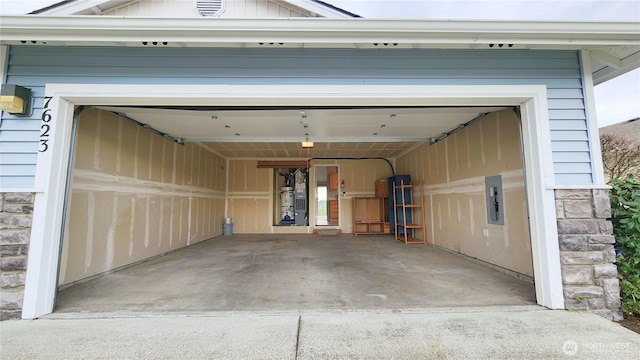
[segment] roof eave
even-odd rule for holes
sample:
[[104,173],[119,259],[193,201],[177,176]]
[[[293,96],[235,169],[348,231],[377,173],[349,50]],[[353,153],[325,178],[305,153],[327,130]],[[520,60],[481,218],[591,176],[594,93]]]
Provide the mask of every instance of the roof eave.
[[[534,49],[589,50],[604,54],[597,60],[607,66],[593,71],[594,84],[598,84],[634,69],[640,67],[640,25],[636,22],[592,22],[480,21],[345,19],[301,18],[254,19],[198,18],[167,18],[91,16],[4,16],[0,18],[1,45],[39,44],[69,46],[117,46],[140,47],[149,46],[194,47],[355,48],[430,48],[448,49],[459,48],[484,49]],[[605,49],[622,47],[628,49],[626,58],[619,59],[607,53]]]
[[502,43],[561,46],[571,49],[588,46],[640,45],[640,31],[637,23],[606,22],[588,23],[580,22],[442,21],[356,19],[321,19],[317,18],[253,19],[198,18],[190,19],[136,17],[132,18],[100,16],[51,17],[47,16],[2,16],[0,23],[3,44],[19,41],[101,42],[123,42],[152,40],[179,41],[197,45],[244,42],[282,42],[310,44],[342,44],[384,42],[445,45],[449,43],[487,44],[492,43]]

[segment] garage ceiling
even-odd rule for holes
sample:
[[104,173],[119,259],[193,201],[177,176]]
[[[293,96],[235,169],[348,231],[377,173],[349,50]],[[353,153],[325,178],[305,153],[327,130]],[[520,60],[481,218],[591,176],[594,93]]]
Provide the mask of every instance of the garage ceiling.
[[[308,108],[236,109],[212,109],[206,108],[184,109],[168,109],[137,107],[101,107],[102,109],[118,113],[186,142],[197,142],[225,157],[232,158],[299,158],[304,159],[312,157],[378,157],[395,158],[416,146],[465,124],[482,114],[502,110],[500,107],[361,108]],[[313,149],[303,149],[300,142],[307,139],[314,142]]]

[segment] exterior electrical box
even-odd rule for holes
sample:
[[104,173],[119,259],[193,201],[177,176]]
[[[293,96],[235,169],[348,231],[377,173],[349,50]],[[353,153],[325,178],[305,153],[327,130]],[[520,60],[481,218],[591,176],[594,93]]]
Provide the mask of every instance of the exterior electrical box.
[[501,175],[485,177],[485,192],[487,215],[487,223],[489,224],[504,225],[504,202],[502,186],[502,180]]

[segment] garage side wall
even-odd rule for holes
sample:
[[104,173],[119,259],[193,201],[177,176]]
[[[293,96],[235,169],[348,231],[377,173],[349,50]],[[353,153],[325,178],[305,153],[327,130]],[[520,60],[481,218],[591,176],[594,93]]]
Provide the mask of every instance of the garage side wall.
[[[423,182],[425,186],[425,212],[427,240],[431,243],[529,276],[533,276],[531,249],[527,217],[518,123],[511,109],[487,115],[460,131],[433,145],[425,144],[397,160],[398,174],[411,174],[413,182]],[[505,225],[488,224],[485,203],[485,176],[501,175],[505,206]]]
[[186,246],[221,234],[224,214],[225,160],[194,144],[178,145],[112,113],[96,109],[88,109],[81,114],[78,123],[69,206],[63,248],[59,284],[63,285]]

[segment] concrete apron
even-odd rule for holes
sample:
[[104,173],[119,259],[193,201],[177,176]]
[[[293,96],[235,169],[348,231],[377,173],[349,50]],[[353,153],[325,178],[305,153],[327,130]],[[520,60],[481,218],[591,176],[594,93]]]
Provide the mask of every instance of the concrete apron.
[[8,321],[1,323],[1,358],[28,359],[34,358],[65,359],[85,358],[190,359],[379,359],[519,358],[523,359],[550,358],[637,359],[640,354],[640,336],[597,315],[583,312],[551,311],[531,304],[527,306],[395,310],[254,311],[248,312],[155,313],[53,314],[42,319],[30,321]]

